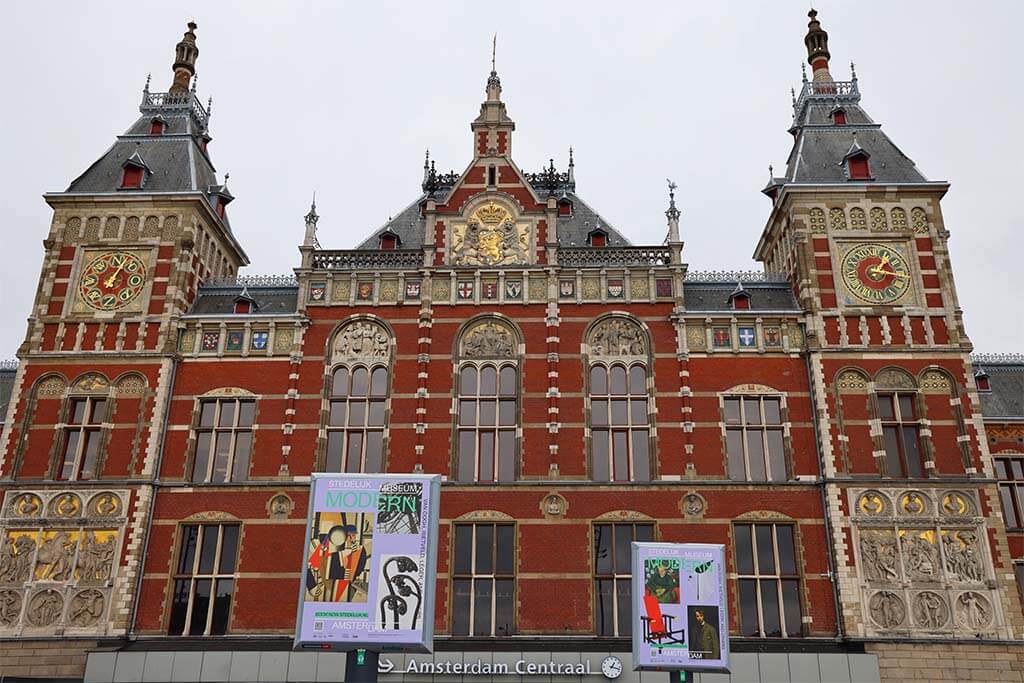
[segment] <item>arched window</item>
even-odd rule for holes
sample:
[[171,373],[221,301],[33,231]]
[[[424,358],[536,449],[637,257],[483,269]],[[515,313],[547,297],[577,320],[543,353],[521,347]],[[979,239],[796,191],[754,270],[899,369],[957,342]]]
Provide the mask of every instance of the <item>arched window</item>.
[[880,372],[875,378],[876,392],[875,397],[876,415],[880,422],[882,444],[884,451],[885,474],[891,477],[918,478],[925,476],[923,460],[918,389],[913,379],[904,372],[892,369]]
[[461,340],[460,362],[456,379],[456,412],[455,464],[457,481],[469,482],[513,482],[517,475],[519,412],[519,369],[516,334],[506,324],[493,320],[486,320],[468,327]]
[[589,417],[591,477],[596,481],[649,481],[651,477],[652,448],[651,400],[648,385],[647,337],[636,322],[623,318],[611,317],[598,322],[588,334],[589,370]]
[[59,458],[53,473],[55,479],[71,481],[93,479],[99,475],[105,429],[109,427],[110,385],[107,379],[99,374],[89,373],[75,381],[70,390],[64,409],[64,424]]
[[383,326],[374,321],[360,320],[346,325],[335,335],[331,348],[330,359],[335,362],[329,375],[326,406],[326,449],[323,461],[323,472],[378,473],[384,471],[384,463],[388,392],[390,383],[391,336]]

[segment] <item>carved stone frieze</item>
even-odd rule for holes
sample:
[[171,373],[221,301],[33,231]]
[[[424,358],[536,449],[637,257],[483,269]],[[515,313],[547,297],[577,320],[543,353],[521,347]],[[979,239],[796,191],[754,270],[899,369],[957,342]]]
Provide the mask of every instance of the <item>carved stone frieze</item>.
[[29,600],[25,618],[30,625],[38,627],[50,626],[60,619],[64,605],[63,596],[57,590],[47,589],[35,593]]
[[11,532],[0,538],[0,584],[21,584],[29,580],[31,573],[33,556],[36,549],[35,532]]
[[687,325],[686,330],[687,348],[692,351],[701,351],[706,349],[706,334],[703,326]]
[[111,578],[113,562],[116,550],[117,531],[112,530],[106,531],[84,531],[77,560],[76,578],[79,584],[101,584],[106,582]]
[[350,360],[389,360],[391,351],[390,336],[385,328],[378,323],[370,320],[358,320],[347,324],[341,328],[335,337],[332,349],[331,361]]
[[110,492],[103,492],[92,497],[87,506],[87,513],[88,517],[103,518],[118,517],[122,511],[122,504],[121,500],[117,494]]
[[944,627],[949,619],[949,609],[944,597],[935,591],[922,591],[913,596],[913,615],[916,625],[926,629],[938,629]]
[[915,382],[911,376],[905,372],[894,369],[887,369],[878,373],[875,378],[875,383],[877,387],[888,388],[912,389],[916,388]]
[[993,610],[990,601],[981,593],[974,591],[966,591],[959,596],[955,603],[956,618],[959,625],[967,630],[981,630],[990,626],[993,619]]
[[896,593],[889,591],[878,591],[871,596],[868,602],[868,609],[873,620],[882,628],[888,630],[895,629],[903,626],[906,620],[906,607],[901,597]]
[[541,511],[547,519],[564,517],[568,510],[569,504],[565,497],[556,491],[552,491],[543,498],[540,504]]
[[461,343],[462,355],[468,358],[508,358],[516,355],[516,337],[510,328],[503,323],[493,320],[485,320],[474,325],[463,334]]
[[860,536],[860,559],[864,577],[871,581],[886,582],[897,582],[900,578],[898,552],[895,535],[891,531],[873,530],[865,530]]
[[71,599],[67,617],[68,623],[76,627],[92,627],[99,621],[103,614],[106,601],[104,593],[99,590],[91,588],[77,592]]
[[679,508],[686,519],[698,519],[703,517],[707,508],[706,500],[697,492],[691,491],[685,495],[680,499]]
[[870,516],[875,516],[890,515],[892,511],[891,505],[887,496],[877,491],[866,491],[858,497],[857,507],[861,513]]
[[967,530],[943,530],[942,535],[942,542],[945,559],[946,575],[952,580],[969,583],[981,583],[985,577],[977,533]]
[[23,598],[21,592],[16,590],[6,589],[0,591],[0,627],[11,627],[16,625],[20,619],[23,603]]
[[56,496],[50,501],[47,512],[51,516],[63,518],[72,518],[80,515],[82,508],[81,498],[77,495],[69,492],[65,492]]
[[285,492],[279,492],[268,500],[267,505],[268,518],[279,520],[289,518],[295,506],[294,502]]
[[41,516],[43,509],[42,499],[39,496],[32,493],[23,493],[12,497],[11,501],[8,507],[7,516],[11,517],[30,518]]
[[941,572],[938,547],[935,541],[935,530],[907,530],[900,538],[905,575],[912,581],[922,581],[929,582],[941,580]]
[[38,550],[34,578],[38,581],[64,582],[70,579],[72,570],[72,564],[78,544],[77,533],[61,530],[44,534],[43,540]]
[[104,377],[97,373],[88,373],[75,380],[73,386],[74,390],[81,392],[106,392],[109,387],[109,381]]
[[647,352],[646,338],[643,331],[637,323],[629,319],[618,317],[612,317],[601,321],[590,331],[588,342],[590,354],[595,357],[626,357],[645,356]]

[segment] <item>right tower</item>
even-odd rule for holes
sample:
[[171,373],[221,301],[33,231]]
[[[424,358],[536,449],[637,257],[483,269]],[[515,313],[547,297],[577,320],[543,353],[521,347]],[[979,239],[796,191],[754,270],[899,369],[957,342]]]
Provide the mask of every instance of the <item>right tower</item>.
[[957,657],[959,647],[949,640],[1000,641],[1022,637],[1022,617],[969,355],[971,351],[955,289],[940,202],[950,185],[928,179],[863,110],[855,70],[848,81],[834,81],[829,68],[828,37],[812,8],[805,42],[813,74],[794,98],[793,141],[784,177],[773,177],[764,191],[774,204],[754,255],[768,270],[786,272],[805,313],[808,367],[816,417],[828,519],[835,553],[842,636],[866,640],[885,662],[886,651],[901,648],[892,640],[942,639],[948,643],[934,655]]

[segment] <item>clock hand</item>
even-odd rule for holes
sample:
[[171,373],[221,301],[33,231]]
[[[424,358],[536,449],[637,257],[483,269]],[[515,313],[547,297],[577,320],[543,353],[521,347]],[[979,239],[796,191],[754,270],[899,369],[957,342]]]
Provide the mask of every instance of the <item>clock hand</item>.
[[104,287],[112,287],[115,283],[117,277],[123,268],[125,261],[122,261],[118,266],[116,270],[104,282]]
[[879,267],[876,267],[868,270],[869,273],[873,274],[888,275],[899,278],[905,278],[908,276],[903,274],[893,272],[895,271],[884,270]]

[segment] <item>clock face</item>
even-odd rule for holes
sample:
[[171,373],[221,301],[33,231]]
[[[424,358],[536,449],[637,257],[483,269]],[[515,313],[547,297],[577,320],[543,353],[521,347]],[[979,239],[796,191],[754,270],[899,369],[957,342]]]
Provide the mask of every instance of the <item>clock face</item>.
[[622,674],[622,662],[618,657],[612,656],[607,656],[602,662],[601,669],[604,676],[609,679],[616,679]]
[[142,260],[132,253],[116,251],[100,254],[87,265],[80,279],[80,295],[83,302],[93,309],[103,311],[113,311],[126,306],[138,297],[142,290],[146,280],[146,267]]
[[850,292],[858,299],[869,304],[889,304],[897,301],[909,290],[911,283],[911,274],[906,260],[901,253],[889,246],[882,244],[869,243],[856,245],[846,252],[841,261],[842,278]]

